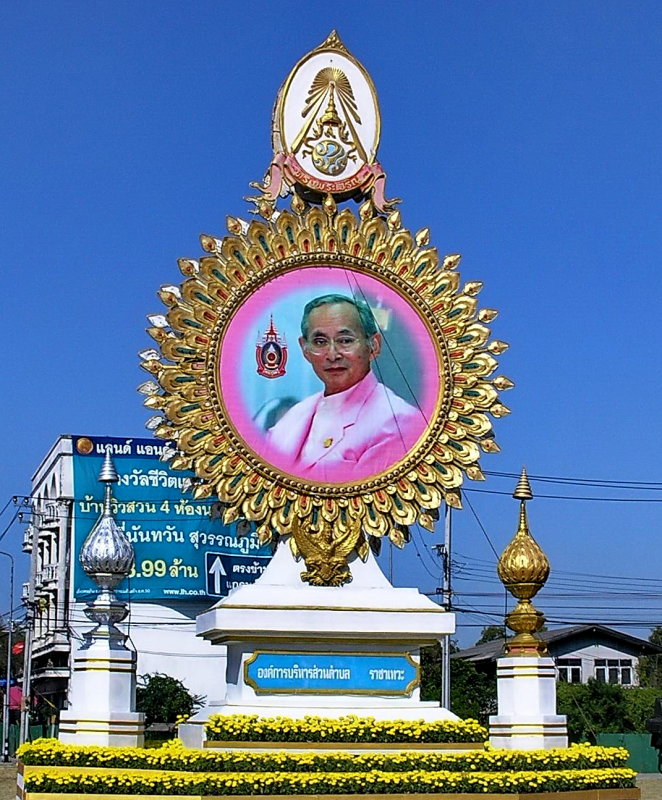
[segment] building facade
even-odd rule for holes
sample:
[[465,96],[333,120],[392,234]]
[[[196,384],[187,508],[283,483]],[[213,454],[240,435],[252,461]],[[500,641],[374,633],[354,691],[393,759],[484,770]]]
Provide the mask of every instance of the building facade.
[[61,436],[46,455],[32,478],[32,519],[24,534],[23,550],[30,555],[30,577],[22,592],[31,619],[32,637],[28,637],[26,660],[30,665],[32,692],[56,709],[66,708],[71,659],[91,624],[84,614],[87,599],[95,590],[78,563],[78,550],[98,516],[102,487],[95,480],[106,449],[110,448],[119,477],[114,514],[134,545],[136,561],[132,576],[116,590],[129,601],[130,614],[123,627],[138,655],[138,676],[159,672],[180,679],[193,694],[205,696],[207,705],[222,701],[225,690],[225,647],[212,646],[195,635],[196,617],[235,587],[255,581],[270,559],[251,533],[241,537],[234,526],[224,526],[214,510],[214,503],[197,504],[186,490],[187,479],[159,459],[164,445],[153,440],[67,436]]
[[[558,680],[571,683],[586,683],[590,679],[628,687],[639,686],[639,659],[643,656],[662,657],[662,647],[602,625],[594,624],[584,624],[540,632],[539,636],[547,645],[550,655],[555,661]],[[496,659],[503,655],[504,639],[484,643],[453,654],[453,658],[460,658],[473,662],[481,671],[492,672],[496,671]]]

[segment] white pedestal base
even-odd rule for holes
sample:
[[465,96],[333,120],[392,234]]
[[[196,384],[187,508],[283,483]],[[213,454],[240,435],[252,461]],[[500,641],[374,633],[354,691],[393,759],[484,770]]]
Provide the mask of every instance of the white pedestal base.
[[553,659],[524,656],[499,658],[497,662],[498,715],[489,718],[489,740],[494,748],[525,750],[564,747],[568,745],[566,716],[556,714],[556,677]]
[[228,650],[227,695],[222,705],[205,709],[179,728],[180,738],[189,746],[202,746],[204,721],[213,713],[300,717],[307,715],[337,717],[354,714],[382,719],[457,719],[456,715],[432,702],[420,702],[418,685],[407,694],[393,696],[375,691],[357,692],[321,691],[317,694],[300,689],[267,693],[258,692],[245,679],[247,665],[260,653],[335,656],[338,664],[347,656],[407,656],[417,666],[420,646],[432,645],[455,630],[455,618],[415,589],[392,587],[371,555],[366,564],[355,558],[350,564],[353,581],[342,587],[317,587],[302,583],[300,576],[305,564],[295,561],[286,542],[282,542],[267,569],[254,584],[242,586],[197,618],[198,634],[215,644],[226,644]]
[[60,715],[59,741],[72,744],[90,744],[104,746],[144,746],[144,714],[133,711],[135,707],[136,653],[123,647],[110,647],[107,642],[96,640],[88,647],[81,648],[75,655],[70,685],[70,701],[68,709]]

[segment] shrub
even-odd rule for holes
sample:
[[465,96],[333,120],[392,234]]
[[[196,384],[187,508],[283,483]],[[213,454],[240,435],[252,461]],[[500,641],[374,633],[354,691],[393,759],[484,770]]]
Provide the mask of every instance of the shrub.
[[[481,724],[486,725],[490,714],[495,714],[497,710],[497,691],[496,676],[478,671],[473,663],[463,659],[456,658],[450,660],[450,709],[461,718],[477,719]],[[441,646],[437,645],[421,648],[421,701],[433,700],[439,701],[441,682]],[[502,632],[502,628],[497,629]]]
[[140,676],[136,694],[136,709],[145,714],[145,723],[147,727],[154,723],[167,723],[173,725],[182,716],[190,717],[193,713],[203,705],[205,697],[193,695],[180,680],[161,673],[156,673]]
[[558,683],[557,700],[558,713],[568,715],[568,733],[570,742],[585,741],[595,742],[598,733],[633,732],[633,725],[629,719],[625,697],[625,692],[620,685],[608,684],[591,679],[585,684]]
[[646,722],[654,716],[655,702],[658,697],[662,697],[662,690],[655,688],[632,687],[624,690],[624,695],[626,710],[626,717],[633,731],[639,733],[647,733]]

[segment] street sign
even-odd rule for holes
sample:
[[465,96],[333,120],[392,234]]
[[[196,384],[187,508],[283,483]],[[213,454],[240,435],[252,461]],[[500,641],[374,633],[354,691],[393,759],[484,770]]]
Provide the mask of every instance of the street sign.
[[208,551],[205,554],[206,578],[206,590],[208,595],[215,596],[226,596],[231,590],[248,583],[253,583],[267,567],[270,557],[241,556],[218,552]]

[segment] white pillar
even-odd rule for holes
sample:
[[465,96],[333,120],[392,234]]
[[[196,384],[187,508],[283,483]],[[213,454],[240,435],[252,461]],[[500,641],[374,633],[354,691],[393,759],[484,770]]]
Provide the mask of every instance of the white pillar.
[[497,662],[498,715],[489,717],[489,740],[494,748],[518,750],[547,749],[568,746],[566,716],[556,714],[556,673],[553,659],[548,657],[528,656],[501,657]]
[[60,714],[59,741],[72,744],[91,744],[101,746],[144,746],[144,714],[131,711],[135,706],[136,668],[136,653],[123,646],[112,646],[110,642],[96,639],[89,646],[83,645],[75,655],[69,689],[70,695],[69,709]]

